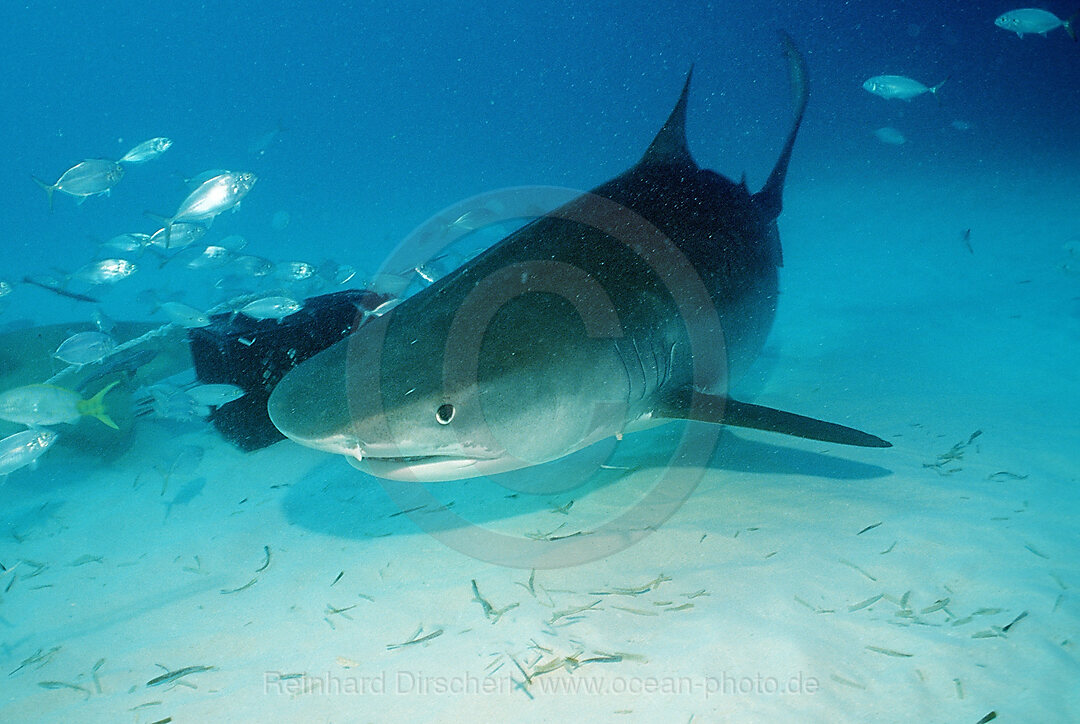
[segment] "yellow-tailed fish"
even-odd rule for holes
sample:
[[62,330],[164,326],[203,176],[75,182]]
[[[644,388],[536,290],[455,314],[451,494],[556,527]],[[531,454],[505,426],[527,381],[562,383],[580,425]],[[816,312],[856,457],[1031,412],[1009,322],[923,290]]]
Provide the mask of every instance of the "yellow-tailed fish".
[[78,393],[63,387],[44,384],[34,384],[11,389],[0,394],[0,419],[31,426],[44,426],[62,423],[75,423],[84,416],[93,417],[115,430],[119,428],[105,410],[103,398],[120,381],[113,381],[89,399],[82,399]]

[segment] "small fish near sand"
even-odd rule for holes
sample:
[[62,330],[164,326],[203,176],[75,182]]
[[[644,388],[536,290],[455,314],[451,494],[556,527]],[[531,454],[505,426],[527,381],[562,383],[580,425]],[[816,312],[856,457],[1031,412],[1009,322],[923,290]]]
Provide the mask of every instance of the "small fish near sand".
[[997,17],[993,23],[998,27],[1015,33],[1021,38],[1026,34],[1039,34],[1045,37],[1047,33],[1061,26],[1073,41],[1077,42],[1076,23],[1080,15],[1080,10],[1065,20],[1046,10],[1034,8],[1026,8],[1009,11]]
[[185,483],[175,495],[172,500],[162,501],[166,508],[164,519],[168,519],[172,509],[178,505],[186,505],[191,502],[203,492],[207,481],[206,477],[199,477]]
[[44,384],[35,384],[14,388],[0,393],[0,419],[33,427],[64,423],[75,424],[84,416],[93,417],[115,430],[119,428],[105,410],[103,397],[120,382],[116,381],[106,386],[90,399],[83,399],[78,393],[63,387]]
[[906,138],[900,131],[892,127],[887,126],[875,130],[873,134],[879,141],[887,145],[899,146],[906,143]]
[[117,163],[139,164],[157,158],[171,147],[173,143],[171,139],[164,137],[157,137],[143,142],[130,149]]
[[[183,668],[175,670],[167,670],[166,673],[156,677],[146,682],[146,687],[152,687],[167,684],[171,684],[182,678],[193,674],[206,672],[215,671],[217,667],[201,665],[183,667]],[[162,666],[161,668],[167,668]]]
[[862,86],[864,90],[885,99],[897,99],[908,101],[915,97],[928,93],[938,97],[938,91],[947,82],[948,78],[933,86],[929,87],[920,82],[908,77],[896,75],[879,75],[867,79]]
[[23,467],[30,466],[54,444],[59,437],[58,433],[47,429],[30,429],[9,436],[0,441],[0,480],[8,474]]
[[80,162],[64,172],[54,184],[48,184],[33,176],[33,180],[46,191],[50,212],[53,208],[53,195],[56,190],[77,198],[79,204],[91,195],[107,195],[113,187],[123,178],[124,168],[117,162],[105,159],[89,159]]

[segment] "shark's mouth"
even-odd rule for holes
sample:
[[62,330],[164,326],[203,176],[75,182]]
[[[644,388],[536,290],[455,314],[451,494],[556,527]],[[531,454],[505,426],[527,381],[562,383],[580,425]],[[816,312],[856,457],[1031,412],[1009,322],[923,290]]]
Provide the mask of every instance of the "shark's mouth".
[[354,436],[342,434],[318,438],[306,438],[298,435],[290,437],[297,443],[326,452],[344,456],[349,464],[361,471],[378,477],[409,482],[431,482],[462,479],[511,470],[522,466],[521,462],[507,456],[481,449],[406,455],[392,455],[387,453],[397,452],[394,445],[365,445],[358,442]]
[[517,468],[521,465],[505,458],[483,458],[452,455],[425,455],[373,457],[365,457],[358,459],[354,456],[348,456],[349,463],[357,469],[378,477],[409,482],[430,482],[454,480],[475,477],[479,475],[492,474]]
[[359,460],[355,457],[349,458],[358,462],[373,461],[379,464],[410,466],[438,463],[469,465],[478,463],[485,458],[480,458],[450,455],[432,454],[428,455],[394,456],[366,456]]

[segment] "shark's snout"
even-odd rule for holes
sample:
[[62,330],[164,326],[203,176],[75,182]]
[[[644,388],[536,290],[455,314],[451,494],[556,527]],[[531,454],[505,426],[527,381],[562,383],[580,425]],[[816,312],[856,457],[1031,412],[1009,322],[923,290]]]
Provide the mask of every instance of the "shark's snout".
[[354,455],[359,445],[354,435],[350,436],[350,418],[347,394],[344,380],[346,345],[340,343],[325,350],[287,373],[274,389],[269,399],[267,409],[270,419],[282,434],[300,444],[333,453]]

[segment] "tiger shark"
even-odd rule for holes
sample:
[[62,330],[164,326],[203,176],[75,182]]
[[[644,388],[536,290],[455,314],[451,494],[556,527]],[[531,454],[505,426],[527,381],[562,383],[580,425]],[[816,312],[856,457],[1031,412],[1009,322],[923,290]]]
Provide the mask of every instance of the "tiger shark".
[[672,113],[639,162],[619,176],[537,218],[385,314],[369,320],[348,337],[293,368],[276,386],[267,404],[270,417],[282,434],[301,444],[347,457],[355,467],[381,478],[427,482],[483,476],[550,462],[606,439],[678,419],[760,429],[821,441],[868,447],[890,447],[883,439],[845,426],[732,399],[727,392],[760,352],[775,317],[782,254],[777,225],[787,168],[809,95],[805,61],[789,37],[781,34],[793,91],[794,115],[786,140],[765,185],[757,192],[697,165],[688,150],[685,129],[691,70]]

